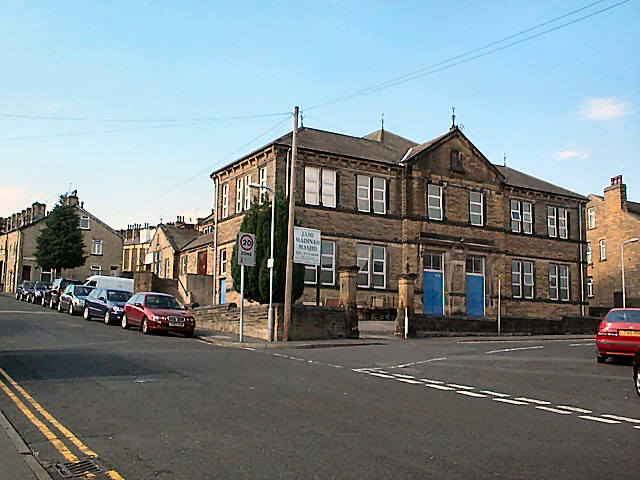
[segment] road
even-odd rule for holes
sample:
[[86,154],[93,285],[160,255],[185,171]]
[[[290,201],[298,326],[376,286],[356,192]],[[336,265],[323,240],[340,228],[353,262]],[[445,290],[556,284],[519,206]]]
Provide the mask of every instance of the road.
[[52,465],[92,457],[103,470],[94,478],[155,479],[212,479],[249,478],[272,479],[493,478],[634,479],[640,475],[640,398],[633,392],[629,362],[596,364],[593,338],[560,338],[549,340],[530,338],[483,339],[461,338],[390,340],[381,345],[308,349],[248,349],[226,348],[175,336],[153,336],[47,310],[0,295],[0,408],[54,478],[61,478]]

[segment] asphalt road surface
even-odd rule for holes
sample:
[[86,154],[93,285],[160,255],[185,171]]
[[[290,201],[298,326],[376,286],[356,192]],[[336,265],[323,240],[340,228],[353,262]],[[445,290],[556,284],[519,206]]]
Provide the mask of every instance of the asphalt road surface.
[[588,337],[545,339],[507,337],[503,339],[453,338],[389,341],[382,345],[305,349],[248,349],[226,348],[175,336],[145,336],[137,331],[85,320],[0,296],[0,408],[54,478],[62,478],[53,467],[57,463],[73,464],[90,458],[103,469],[94,478],[130,479],[375,479],[382,478],[629,479],[640,479],[640,399],[633,391],[630,362],[596,363],[594,340]]

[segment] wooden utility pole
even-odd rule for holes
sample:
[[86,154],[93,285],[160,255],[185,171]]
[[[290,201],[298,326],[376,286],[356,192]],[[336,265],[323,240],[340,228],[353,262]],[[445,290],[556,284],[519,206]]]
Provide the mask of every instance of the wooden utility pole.
[[293,260],[294,246],[294,219],[295,201],[296,185],[295,168],[297,156],[297,136],[299,107],[295,105],[294,112],[294,119],[292,137],[292,153],[290,165],[289,199],[288,220],[288,232],[286,268],[284,311],[283,338],[284,342],[289,340],[289,328],[291,323],[292,303]]

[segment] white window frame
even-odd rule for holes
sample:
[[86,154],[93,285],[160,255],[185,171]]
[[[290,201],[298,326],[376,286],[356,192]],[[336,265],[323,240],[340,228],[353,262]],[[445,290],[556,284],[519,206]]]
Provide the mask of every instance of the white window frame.
[[364,175],[357,175],[356,183],[357,201],[357,207],[358,211],[367,213],[371,211],[370,204],[370,183],[371,177]]
[[[522,298],[522,262],[518,260],[512,260],[511,271],[511,294],[512,298]],[[518,293],[516,294],[514,289],[517,289]]]
[[91,265],[90,268],[91,274],[94,275],[101,275],[102,267],[99,265]]
[[[533,262],[524,260],[522,261],[523,269],[522,268],[523,276],[523,298],[528,299],[533,299],[535,296],[535,270]],[[531,294],[529,295],[525,294],[525,290],[524,287],[531,287]],[[527,273],[527,265],[531,269]]]
[[[469,221],[471,225],[476,226],[484,226],[484,207],[483,209],[484,198],[483,193],[479,192],[475,192],[471,191],[473,192],[469,192]],[[474,194],[479,196],[479,201],[473,199]],[[475,208],[476,211],[474,211],[474,206]]]
[[594,298],[594,289],[593,276],[592,278],[591,276],[587,278],[587,294],[588,298]]
[[533,204],[529,202],[522,202],[522,229],[523,233],[529,235],[533,234]]
[[589,264],[589,265],[593,263],[592,254],[591,242],[587,242],[586,251],[586,256],[587,264]]
[[[320,169],[316,167],[305,166],[305,204],[310,205],[319,205],[320,201]],[[315,178],[312,178],[312,173],[314,173]]]
[[[535,296],[535,270],[533,261],[523,260],[517,260],[512,260],[511,274],[512,298],[523,299],[533,299]],[[525,294],[525,287],[531,287],[530,294]],[[519,294],[514,294],[514,287],[517,287]]]
[[336,208],[336,170],[322,169],[321,176],[322,181],[321,188],[321,196],[322,206],[329,208]]
[[[80,220],[80,229],[86,230],[90,229],[90,217],[87,215],[81,215]],[[86,221],[86,224],[83,223]]]
[[566,302],[570,301],[570,271],[568,265],[559,265],[559,286],[560,300]]
[[218,273],[222,276],[226,276],[227,272],[227,252],[226,248],[222,248],[220,251],[220,273]]
[[600,260],[602,261],[606,260],[606,243],[605,239],[601,239],[599,242],[600,256]]
[[185,255],[181,257],[181,272],[183,275],[187,273],[187,256]]
[[512,199],[510,202],[510,207],[511,231],[515,233],[520,233],[522,230],[522,228],[521,201]]
[[[320,275],[321,285],[326,286],[331,286],[335,285],[336,246],[336,242],[331,240],[321,240],[321,262],[319,267],[311,265],[305,265],[305,278],[304,283],[310,285],[316,285],[318,280],[317,273],[319,269]],[[323,272],[330,272],[331,278],[330,282],[323,281],[322,276]],[[326,253],[327,248],[330,244],[331,248],[331,252]]]
[[[386,215],[386,190],[387,188],[386,179],[379,177],[372,177],[372,201],[373,213],[382,215]],[[380,181],[382,183],[380,186]]]
[[588,208],[587,209],[587,228],[590,229],[595,229],[596,227],[595,207],[590,207]]
[[102,240],[100,240],[94,239],[93,241],[92,239],[91,251],[91,255],[102,255],[103,245],[103,244]]
[[[358,243],[356,248],[357,264],[360,268],[357,279],[358,283],[365,275],[367,280],[366,283],[362,282],[358,284],[358,288],[386,289],[387,283],[387,248],[381,245]],[[366,256],[360,256],[358,247],[366,250]],[[363,268],[366,263],[367,269]]]
[[[356,246],[356,263],[359,268],[357,276],[357,288],[370,288],[371,281],[371,277],[370,273],[371,269],[371,245],[359,243]],[[366,278],[366,283],[360,281],[364,278]]]
[[246,211],[250,210],[251,206],[252,199],[251,192],[251,174],[249,174],[245,176],[244,205],[245,212]]
[[243,194],[244,190],[243,183],[243,178],[239,176],[236,180],[236,213],[241,213],[243,209]]
[[226,183],[222,186],[222,218],[224,219],[228,218],[229,212],[229,185],[230,184]]
[[564,239],[568,239],[568,232],[569,228],[568,221],[568,212],[566,208],[557,207],[558,234],[559,238]]
[[[267,167],[262,167],[259,171],[259,185],[266,187],[267,185]],[[266,199],[267,191],[266,189],[260,189],[259,204],[262,205]]]
[[552,300],[558,300],[559,296],[558,265],[550,264],[549,267],[548,279],[549,283],[549,298]]
[[[428,184],[427,189],[427,215],[430,220],[436,220],[440,221],[443,220],[443,191],[442,186],[433,184]],[[433,209],[434,214],[432,217],[431,211]],[[436,201],[432,206],[432,200]]]
[[557,214],[556,207],[548,206],[547,209],[547,228],[548,236],[552,238],[556,238],[558,233],[557,222]]

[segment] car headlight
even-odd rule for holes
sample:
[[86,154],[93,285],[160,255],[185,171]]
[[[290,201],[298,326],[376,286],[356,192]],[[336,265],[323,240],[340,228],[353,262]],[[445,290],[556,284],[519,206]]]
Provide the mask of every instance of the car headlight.
[[154,315],[152,318],[153,321],[157,322],[166,321],[167,319],[167,317],[163,316]]
[[118,306],[114,306],[113,308],[113,312],[116,313],[122,313],[123,311],[123,307]]

